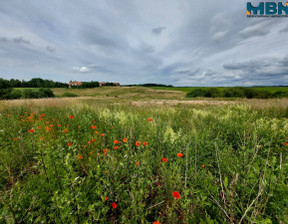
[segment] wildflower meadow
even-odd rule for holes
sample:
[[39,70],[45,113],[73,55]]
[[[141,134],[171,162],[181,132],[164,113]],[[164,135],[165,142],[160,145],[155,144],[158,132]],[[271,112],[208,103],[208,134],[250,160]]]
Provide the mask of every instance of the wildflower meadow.
[[162,105],[152,104],[138,105],[98,102],[90,103],[65,104],[54,106],[43,104],[37,105],[30,102],[19,105],[8,105],[2,101],[0,114],[0,223],[149,223],[153,224],[166,223],[288,223],[288,135],[287,108],[254,108],[246,104],[208,105],[190,105],[186,104]]

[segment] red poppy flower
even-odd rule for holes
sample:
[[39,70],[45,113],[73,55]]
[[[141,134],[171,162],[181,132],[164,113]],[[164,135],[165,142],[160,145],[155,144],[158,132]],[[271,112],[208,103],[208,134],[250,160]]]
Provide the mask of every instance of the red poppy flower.
[[286,142],[284,142],[283,145],[288,146],[288,143]]
[[177,156],[178,157],[180,158],[184,156],[182,153],[178,153]]
[[104,137],[104,134],[102,133],[99,135],[102,137]]
[[98,134],[98,131],[95,131],[95,134]]
[[40,137],[41,140],[44,140],[44,137]]
[[107,148],[103,150],[104,155],[106,155],[109,150]]
[[124,138],[122,141],[125,143],[127,143],[127,138]]
[[152,223],[154,224],[161,224],[158,220],[154,222]]
[[136,163],[137,166],[141,164],[140,163],[138,160]]
[[96,126],[94,125],[91,126],[92,129],[96,129]]
[[41,129],[41,126],[36,127],[39,129]]
[[49,124],[51,122],[47,121],[46,120],[46,124]]
[[95,139],[92,139],[92,142],[95,142]]
[[61,127],[61,124],[56,125],[59,127]]
[[50,124],[50,127],[53,127],[53,124]]
[[74,119],[74,116],[72,115],[70,115],[70,119]]
[[63,132],[66,133],[68,132],[68,129],[64,129]]
[[78,159],[83,159],[82,155],[80,155],[79,154]]
[[73,144],[70,142],[66,145],[71,146]]
[[166,158],[162,158],[163,163],[164,162],[168,162],[168,159]]
[[49,127],[45,127],[46,131],[49,131],[51,129]]
[[135,145],[138,147],[140,146],[141,142],[140,141],[136,141]]
[[172,194],[174,198],[178,199],[176,200],[180,199],[180,193],[178,191],[174,191]]
[[88,141],[88,144],[91,144],[91,141]]
[[29,131],[30,133],[34,133],[36,131],[34,129],[30,129]]
[[40,116],[44,117],[46,115],[44,113]]
[[85,145],[82,147],[86,148],[88,146]]
[[17,141],[18,139],[19,138],[14,138],[14,141]]
[[105,198],[105,203],[109,198],[107,195]]
[[117,150],[119,146],[114,146],[114,149]]
[[152,118],[148,118],[148,121],[151,122],[152,120]]
[[116,140],[114,140],[114,144],[119,144],[119,142],[116,138]]
[[43,119],[44,118],[40,118],[38,119],[42,121]]
[[200,166],[203,168],[206,166],[203,164]]
[[146,146],[147,144],[147,142],[143,142],[143,145]]
[[111,205],[112,208],[115,209],[117,208],[117,205],[114,201]]

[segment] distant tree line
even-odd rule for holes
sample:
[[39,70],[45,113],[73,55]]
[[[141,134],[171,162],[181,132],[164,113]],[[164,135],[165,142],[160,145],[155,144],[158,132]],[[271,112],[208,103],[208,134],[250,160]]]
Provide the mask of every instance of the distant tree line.
[[97,81],[93,81],[89,82],[82,82],[82,85],[78,87],[83,88],[92,88],[99,87],[99,82]]
[[17,89],[14,89],[13,83],[11,83],[11,81],[0,78],[0,99],[16,99],[25,98],[23,99],[32,98],[38,98],[55,97],[55,96],[52,90],[48,88],[38,88],[34,90],[32,89],[25,89],[21,90]]
[[63,88],[68,87],[68,85],[67,83],[57,82],[50,80],[38,78],[33,78],[29,81],[14,79],[7,80],[5,81],[9,82],[12,87],[21,88],[19,87],[34,88]]
[[144,84],[136,84],[128,85],[126,85],[131,87],[132,86],[136,86],[151,87],[173,87],[173,85],[158,84],[156,83],[146,83]]
[[217,88],[198,88],[191,91],[185,96],[190,97],[207,97],[211,98],[220,97],[230,97],[249,98],[247,99],[256,98],[263,98],[261,99],[273,98],[288,97],[288,91],[277,91],[273,93],[269,91],[265,90],[255,89],[247,87],[232,87],[230,88],[226,88],[223,90],[221,90]]

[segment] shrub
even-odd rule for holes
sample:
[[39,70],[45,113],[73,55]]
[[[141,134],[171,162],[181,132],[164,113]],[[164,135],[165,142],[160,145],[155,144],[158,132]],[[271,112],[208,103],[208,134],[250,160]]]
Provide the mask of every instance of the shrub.
[[47,88],[40,88],[39,92],[40,94],[40,96],[44,97],[42,98],[51,97],[55,97],[55,96],[52,90]]
[[44,98],[55,97],[55,96],[52,90],[50,89],[44,88],[42,88],[38,91],[37,91],[30,89],[25,89],[22,93],[22,98],[28,99],[33,98]]
[[190,97],[205,97],[205,96],[207,92],[203,89],[196,89],[194,90],[190,91],[192,92],[187,93],[187,95],[185,96]]
[[11,93],[9,95],[7,99],[20,99],[22,95],[21,91],[19,90],[17,90],[13,89]]
[[206,90],[205,97],[209,97],[213,98],[217,97],[221,97],[221,92],[216,88],[210,88]]
[[10,82],[1,78],[0,79],[0,99],[9,99],[9,95],[10,95],[12,91],[12,87],[10,83],[8,83]]
[[244,90],[244,88],[242,87],[232,87],[234,88],[229,88],[224,90],[224,92],[223,96],[226,97],[245,97]]

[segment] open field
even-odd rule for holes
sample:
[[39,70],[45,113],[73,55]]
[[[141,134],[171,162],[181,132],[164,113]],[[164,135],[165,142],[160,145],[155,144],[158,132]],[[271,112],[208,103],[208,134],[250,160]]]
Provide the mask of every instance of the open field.
[[[263,100],[257,99],[250,100],[244,99],[231,100],[219,99],[185,99],[185,92],[160,90],[138,87],[104,87],[106,88],[70,90],[82,97],[66,98],[1,101],[0,107],[0,223],[153,223],[157,221],[170,224],[181,223],[288,223],[288,102],[288,98]],[[52,89],[56,95],[61,95],[68,89]]]
[[[151,88],[161,90],[171,90],[182,91],[187,93],[191,91],[197,89],[201,89],[210,88],[212,87],[149,87]],[[264,90],[268,91],[272,93],[274,93],[278,91],[288,92],[288,87],[280,87],[270,86],[272,87],[266,86],[268,87],[250,87],[248,88],[259,90]],[[222,91],[226,89],[228,88],[226,87],[214,87]]]

